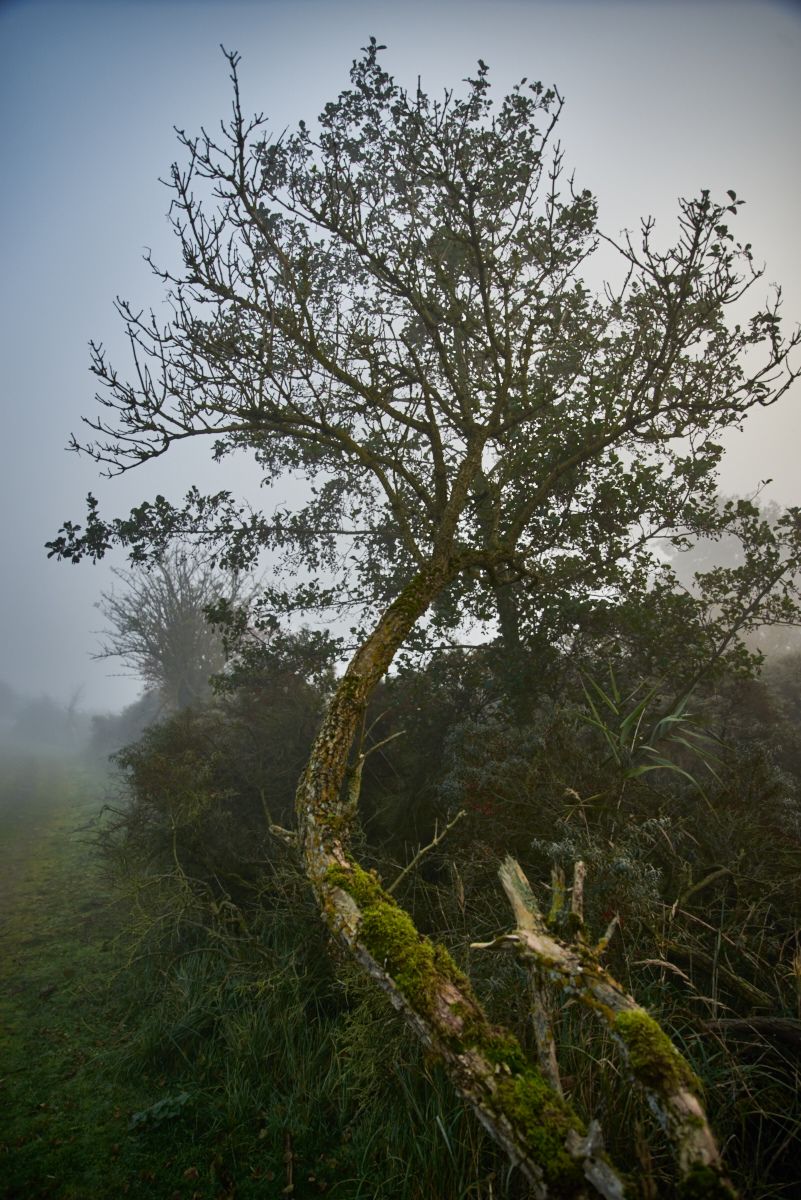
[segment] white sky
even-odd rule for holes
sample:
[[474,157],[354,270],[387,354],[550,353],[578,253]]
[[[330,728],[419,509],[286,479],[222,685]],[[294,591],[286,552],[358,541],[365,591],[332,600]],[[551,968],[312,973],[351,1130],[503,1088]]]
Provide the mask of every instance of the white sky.
[[[1,282],[0,305],[1,499],[0,677],[30,695],[46,689],[61,700],[83,682],[87,707],[117,708],[137,695],[137,682],[108,676],[113,667],[90,659],[102,618],[92,605],[109,581],[108,567],[49,563],[42,547],[65,519],[82,520],[89,489],[99,497],[104,515],[120,515],[159,491],[177,500],[191,483],[214,490],[227,486],[257,497],[258,478],[244,459],[215,468],[202,447],[184,448],[121,479],[102,481],[95,465],[62,450],[83,414],[95,410],[86,342],[103,340],[123,369],[126,360],[111,302],[118,293],[142,305],[158,304],[161,296],[140,257],[147,246],[164,262],[174,253],[165,218],[167,193],[159,183],[178,151],[172,126],[194,131],[227,117],[231,95],[219,44],[241,51],[244,107],[265,112],[278,129],[314,116],[347,83],[350,63],[372,34],[388,46],[381,59],[400,81],[413,88],[419,73],[428,92],[459,85],[480,57],[489,63],[496,96],[524,75],[557,85],[567,101],[560,134],[569,167],[599,196],[602,225],[613,235],[651,212],[669,237],[679,196],[732,188],[747,201],[735,227],[769,269],[754,302],[763,300],[769,280],[783,286],[788,324],[801,320],[801,4],[720,0],[576,0],[503,2],[295,0],[193,1],[0,2],[0,132],[5,181],[0,196]],[[801,388],[780,405],[749,420],[744,433],[731,435],[722,488],[745,493],[772,476],[771,495],[784,504],[801,504]]]

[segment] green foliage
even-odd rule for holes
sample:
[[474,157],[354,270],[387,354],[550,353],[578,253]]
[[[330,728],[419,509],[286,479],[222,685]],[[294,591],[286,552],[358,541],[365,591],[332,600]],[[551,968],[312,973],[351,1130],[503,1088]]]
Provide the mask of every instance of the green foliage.
[[280,845],[270,833],[271,824],[291,824],[295,788],[319,719],[322,700],[320,691],[289,673],[262,678],[202,709],[182,711],[149,727],[140,740],[113,756],[126,782],[127,796],[104,827],[107,854],[124,858],[131,873],[141,869],[161,879],[166,871],[220,895],[240,896],[260,887],[263,875],[280,853]]
[[183,1143],[175,1165],[165,1169],[172,1142],[154,1130],[154,1142],[143,1155],[125,1135],[131,1112],[145,1108],[160,1098],[156,1082],[143,1080],[141,1070],[123,1083],[117,1076],[118,1058],[136,1024],[136,1013],[116,971],[121,965],[110,946],[118,927],[114,896],[104,887],[86,841],[97,819],[105,780],[101,773],[55,757],[5,756],[0,761],[0,839],[7,853],[0,906],[4,950],[0,964],[0,1057],[3,1063],[0,1113],[0,1196],[15,1200],[36,1196],[82,1200],[109,1200],[124,1193],[138,1200],[153,1194],[144,1177],[155,1165],[159,1183],[174,1190],[197,1151],[190,1142]]
[[[563,186],[561,152],[551,141],[563,105],[557,91],[523,80],[497,103],[483,62],[462,95],[409,94],[383,70],[374,38],[351,67],[351,86],[326,106],[317,123],[275,136],[240,110],[237,54],[228,54],[234,89],[233,118],[217,138],[179,134],[188,165],[173,167],[171,216],[184,266],[174,275],[154,267],[176,302],[165,330],[126,302],[119,309],[141,364],[129,383],[95,346],[92,366],[102,385],[103,415],[87,420],[97,439],[80,448],[119,471],[135,467],[189,437],[209,438],[213,458],[248,449],[270,483],[300,472],[310,485],[301,502],[266,515],[242,506],[227,492],[206,496],[193,489],[178,507],[159,496],[122,519],[104,520],[90,496],[86,528],[67,521],[48,550],[76,562],[122,544],[136,562],[159,562],[175,539],[193,539],[237,569],[271,550],[277,573],[264,590],[264,627],[287,612],[355,609],[368,627],[421,567],[460,553],[465,568],[435,601],[416,641],[430,648],[433,632],[449,639],[468,615],[480,624],[498,620],[509,666],[521,668],[520,650],[621,642],[639,625],[642,674],[683,674],[682,686],[708,670],[750,664],[738,634],[760,624],[791,621],[798,608],[799,521],[797,509],[767,520],[750,501],[721,501],[715,492],[722,433],[755,406],[774,403],[792,383],[801,331],[782,338],[778,297],[739,325],[727,313],[760,278],[751,250],[730,231],[742,202],[731,192],[716,202],[707,191],[679,202],[677,241],[662,249],[651,219],[617,245],[598,228],[596,202],[588,189]],[[741,544],[738,563],[701,573],[696,590],[681,593],[658,545],[679,549],[722,537]],[[583,279],[584,265],[602,239],[619,255],[619,276],[594,296]]]
[[[609,747],[611,758],[618,770],[621,783],[655,770],[675,771],[687,778],[703,796],[703,790],[691,774],[659,752],[662,745],[683,747],[702,760],[703,764],[715,775],[712,762],[719,764],[720,759],[711,753],[710,745],[717,745],[717,740],[700,731],[698,719],[690,716],[685,712],[692,693],[683,697],[666,712],[652,716],[648,708],[663,690],[664,680],[658,682],[637,700],[645,685],[641,681],[626,699],[621,694],[610,667],[610,691],[606,694],[595,680],[588,679],[589,686],[608,712],[599,712],[591,691],[583,684],[583,690],[591,715],[579,714],[580,718],[600,732]],[[688,740],[686,733],[691,730],[693,741]]]
[[92,733],[88,749],[93,756],[105,760],[112,754],[139,739],[144,733],[148,726],[153,725],[164,713],[164,706],[157,693],[146,689],[139,698],[118,713],[101,715],[95,715],[92,719]]

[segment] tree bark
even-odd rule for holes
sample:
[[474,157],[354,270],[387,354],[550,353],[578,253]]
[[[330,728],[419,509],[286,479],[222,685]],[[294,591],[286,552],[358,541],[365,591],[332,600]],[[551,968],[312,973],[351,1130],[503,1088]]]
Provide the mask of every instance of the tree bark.
[[454,579],[465,564],[459,557],[450,557],[421,570],[382,616],[373,632],[355,654],[338,685],[313,745],[308,763],[297,792],[296,806],[300,844],[307,872],[318,896],[322,897],[326,870],[331,866],[345,862],[344,851],[354,814],[352,800],[340,800],[351,746],[362,716],[376,686],[390,666],[395,654],[416,622],[443,588]]

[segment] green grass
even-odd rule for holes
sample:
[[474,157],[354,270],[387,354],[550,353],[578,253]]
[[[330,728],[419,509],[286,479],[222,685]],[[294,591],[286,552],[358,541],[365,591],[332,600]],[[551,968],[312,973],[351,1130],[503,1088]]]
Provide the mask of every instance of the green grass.
[[184,1091],[175,1071],[140,1067],[137,1052],[145,1019],[112,944],[119,922],[112,897],[104,887],[87,837],[102,802],[102,779],[73,763],[15,757],[0,762],[0,841],[4,874],[0,903],[0,1074],[0,1197],[102,1200],[107,1197],[208,1197],[233,1193],[235,1167],[238,1196],[265,1194],[241,1184],[264,1174],[266,1167],[228,1161],[218,1130],[198,1130],[195,1096],[160,1123],[142,1122],[132,1134],[127,1130],[132,1116]]
[[[291,1194],[293,1200],[484,1200],[525,1195],[523,1183],[411,1037],[382,995],[335,948],[300,893],[291,904],[253,910],[251,941],[233,937],[224,953],[200,931],[194,944],[184,932],[179,956],[151,957],[128,970],[117,940],[132,926],[118,894],[107,888],[92,844],[105,778],[72,761],[0,757],[0,1198],[74,1200],[168,1200],[252,1200]],[[687,997],[656,977],[649,987],[639,978],[634,991],[660,1017],[703,1079],[712,1116],[746,1195],[790,1198],[799,1194],[793,1166],[798,1111],[791,1087],[797,1067],[774,1047],[734,1043],[705,1034]],[[560,1063],[572,1100],[587,1116],[600,1115],[613,1159],[650,1174],[670,1193],[672,1169],[668,1146],[620,1075],[616,1048],[574,1004],[560,1018]],[[529,1026],[515,989],[527,987],[512,959],[497,957],[472,963],[474,979],[498,1020],[513,1020],[521,1037]],[[291,1170],[293,1192],[284,1193]]]
[[[4,870],[0,901],[0,1075],[0,1196],[12,1197],[56,1196],[65,1198],[152,1195],[141,1175],[154,1169],[154,1153],[144,1153],[126,1135],[129,1110],[152,1104],[159,1094],[158,1083],[144,1078],[121,1083],[109,1070],[118,1048],[130,1036],[131,1014],[111,947],[116,917],[88,848],[85,827],[95,818],[102,802],[102,780],[74,763],[17,756],[0,761],[0,842]],[[192,1196],[177,1163],[166,1169],[164,1147],[159,1147],[156,1171],[161,1188]]]
[[0,1198],[98,1200],[119,1196],[198,1199],[280,1196],[286,1186],[290,1153],[294,1200],[326,1194],[341,1200],[450,1200],[519,1194],[519,1183],[505,1191],[506,1164],[437,1070],[428,1066],[385,1000],[353,971],[340,983],[337,971],[318,973],[321,933],[299,941],[297,920],[274,918],[262,929],[259,968],[208,952],[187,955],[165,970],[161,959],[152,959],[147,970],[127,971],[113,939],[125,923],[116,897],[105,887],[90,841],[102,800],[103,778],[72,762],[8,756],[0,761],[0,1081]]

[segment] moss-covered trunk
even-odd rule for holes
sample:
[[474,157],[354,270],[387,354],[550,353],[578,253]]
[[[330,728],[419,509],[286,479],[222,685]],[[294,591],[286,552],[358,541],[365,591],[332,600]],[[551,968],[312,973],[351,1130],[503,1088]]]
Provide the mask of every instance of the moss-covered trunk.
[[330,929],[405,1014],[422,1041],[441,1059],[458,1091],[473,1107],[482,1123],[522,1170],[539,1196],[586,1196],[588,1178],[605,1197],[623,1197],[622,1185],[586,1136],[581,1122],[524,1054],[514,1036],[489,1024],[467,980],[446,952],[419,934],[410,918],[382,888],[378,879],[357,866],[348,854],[348,834],[354,815],[351,802],[342,793],[350,748],[370,696],[415,622],[466,563],[455,557],[421,571],[383,615],[379,623],[351,661],[335,693],[317,737],[297,795],[300,846],[307,871]]
[[[423,1043],[439,1057],[459,1093],[469,1102],[484,1126],[526,1176],[538,1197],[587,1197],[590,1192],[614,1200],[629,1196],[629,1188],[603,1155],[594,1121],[587,1132],[550,1078],[527,1059],[515,1037],[488,1022],[467,980],[444,949],[429,942],[372,873],[365,872],[348,854],[348,841],[359,790],[351,787],[343,798],[343,786],[352,742],[371,695],[413,626],[439,593],[468,565],[468,556],[450,556],[423,569],[391,605],[351,661],[328,708],[297,792],[299,844],[306,870],[329,928],[403,1013]],[[682,1078],[659,1092],[679,1157],[680,1194],[694,1200],[732,1200],[734,1196],[701,1108]],[[622,1041],[636,1077],[642,1055],[651,1065],[654,1055],[641,1046],[643,1028],[659,1047],[670,1046],[670,1064],[682,1061],[654,1022],[605,974],[603,1005],[615,1018],[615,1033]],[[579,990],[594,1007],[600,1003],[591,988],[599,969],[594,955],[582,945],[577,950],[548,940],[547,970],[569,964],[571,985],[580,978]],[[527,908],[507,879],[504,884],[522,927],[511,938],[529,942],[540,929],[526,882]],[[620,999],[620,1013],[609,1008],[609,995]],[[645,1093],[656,1096],[652,1079]]]
[[342,786],[352,743],[363,714],[376,686],[387,671],[397,651],[416,622],[443,588],[455,578],[462,566],[459,558],[448,558],[421,571],[383,614],[374,630],[354,655],[333,696],[313,745],[308,763],[298,789],[296,805],[299,827],[298,831],[306,869],[318,896],[323,897],[325,873],[332,864],[344,862],[343,851],[354,814],[347,799],[341,800]]

